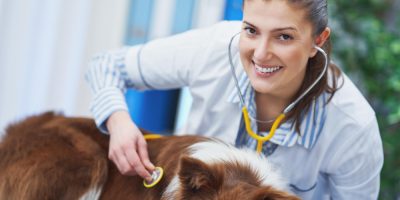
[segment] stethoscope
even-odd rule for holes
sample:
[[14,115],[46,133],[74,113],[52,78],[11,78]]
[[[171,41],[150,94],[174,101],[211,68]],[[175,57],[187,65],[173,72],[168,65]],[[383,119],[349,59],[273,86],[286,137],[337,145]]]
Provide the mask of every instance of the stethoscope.
[[257,135],[251,128],[251,124],[250,117],[256,120],[256,118],[250,116],[244,101],[244,99],[239,86],[238,79],[235,73],[233,61],[232,62],[231,48],[233,41],[236,36],[240,34],[240,32],[232,36],[228,48],[228,53],[231,70],[234,80],[237,91],[240,98],[241,104],[243,105],[242,109],[246,130],[249,135],[257,141],[257,146],[256,150],[259,154],[262,150],[263,143],[271,139],[274,135],[276,130],[279,126],[282,120],[285,118],[286,114],[290,112],[294,107],[320,80],[323,76],[327,70],[328,64],[328,57],[324,50],[316,45],[314,46],[318,51],[322,53],[325,59],[325,64],[323,70],[314,82],[294,101],[286,107],[283,111],[274,121],[270,131],[268,135],[264,136]]

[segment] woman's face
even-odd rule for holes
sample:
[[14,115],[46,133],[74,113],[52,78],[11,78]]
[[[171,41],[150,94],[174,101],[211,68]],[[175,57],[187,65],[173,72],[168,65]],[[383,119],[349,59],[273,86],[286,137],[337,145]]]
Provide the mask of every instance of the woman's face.
[[262,94],[271,95],[278,98],[291,99],[299,89],[304,78],[308,59],[316,54],[316,50],[314,47],[314,41],[312,35],[312,28],[311,23],[305,20],[305,11],[290,6],[287,1],[277,0],[271,0],[267,1],[261,0],[245,0],[242,30],[239,43],[240,49],[241,61],[253,87],[257,93]]

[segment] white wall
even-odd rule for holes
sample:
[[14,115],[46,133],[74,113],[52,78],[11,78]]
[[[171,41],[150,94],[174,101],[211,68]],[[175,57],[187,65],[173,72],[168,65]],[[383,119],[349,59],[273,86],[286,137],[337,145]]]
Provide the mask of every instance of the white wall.
[[88,108],[91,94],[84,80],[84,74],[86,70],[88,59],[96,52],[119,47],[123,44],[129,1],[123,0],[0,0],[0,131],[11,122],[29,115],[49,110],[61,111],[69,115],[89,115]]
[[[120,48],[124,43],[129,7],[129,0],[91,0],[94,2],[91,11],[89,27],[87,35],[87,42],[84,54],[85,59],[83,60],[80,74],[83,76],[87,68],[87,61],[96,53],[115,48]],[[89,110],[89,104],[91,96],[90,91],[83,77],[81,77],[79,85],[84,87],[79,87],[77,94],[76,102],[73,110],[75,114],[90,115]]]

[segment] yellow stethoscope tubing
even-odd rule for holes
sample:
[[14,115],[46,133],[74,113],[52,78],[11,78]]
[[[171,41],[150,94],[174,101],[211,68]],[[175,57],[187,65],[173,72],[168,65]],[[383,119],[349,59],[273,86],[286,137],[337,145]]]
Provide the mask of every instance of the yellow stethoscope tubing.
[[260,153],[262,150],[262,146],[264,142],[270,140],[275,134],[276,129],[278,128],[281,122],[285,117],[285,114],[283,113],[280,114],[275,120],[268,135],[264,136],[257,135],[252,129],[250,124],[251,124],[247,108],[245,106],[242,108],[242,112],[244,117],[246,130],[249,135],[256,140],[257,140],[257,150],[256,148],[257,153]]
[[158,139],[162,137],[162,135],[156,134],[146,134],[148,135],[144,135],[145,140],[147,140]]

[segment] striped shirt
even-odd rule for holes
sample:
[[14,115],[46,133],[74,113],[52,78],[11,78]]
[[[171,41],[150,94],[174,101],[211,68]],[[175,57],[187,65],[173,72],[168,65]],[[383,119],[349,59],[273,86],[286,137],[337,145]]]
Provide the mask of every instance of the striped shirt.
[[[281,146],[290,147],[296,144],[296,143],[308,149],[312,148],[317,141],[320,134],[321,134],[324,124],[326,116],[326,108],[327,94],[323,93],[322,95],[314,100],[308,110],[303,113],[300,128],[300,133],[298,133],[293,125],[293,121],[289,120],[279,126],[274,136],[268,141]],[[244,97],[245,103],[248,107],[248,111],[251,116],[256,116],[256,106],[254,98],[255,93],[246,74],[247,73],[242,73],[239,79],[239,86]],[[236,141],[236,146],[246,146],[255,149],[257,144],[257,141],[248,135],[243,120],[241,120],[241,123]],[[234,89],[229,97],[228,101],[235,103],[240,103],[236,88]],[[271,154],[264,152],[275,147],[267,142],[263,146],[263,152],[266,154]],[[258,130],[256,121],[251,119],[251,126],[252,130]],[[270,133],[268,132],[260,132],[259,135],[264,136],[268,135]],[[272,148],[267,148],[269,146]]]
[[127,47],[121,49],[98,54],[92,57],[91,61],[89,63],[90,70],[85,74],[85,78],[88,83],[90,83],[91,90],[94,96],[90,106],[90,109],[97,125],[102,132],[106,133],[107,129],[104,123],[113,112],[120,110],[129,110],[125,100],[124,93],[127,87],[132,86],[127,75],[125,63],[125,57],[128,49]]

